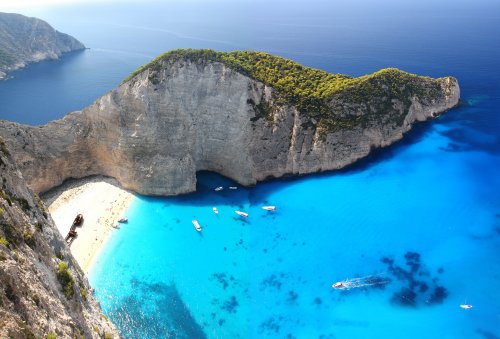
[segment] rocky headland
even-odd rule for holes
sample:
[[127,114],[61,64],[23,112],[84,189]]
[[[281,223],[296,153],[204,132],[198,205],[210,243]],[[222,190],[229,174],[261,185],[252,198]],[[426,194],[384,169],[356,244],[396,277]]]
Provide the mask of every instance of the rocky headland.
[[196,186],[196,172],[203,170],[214,171],[231,178],[243,185],[254,185],[257,181],[289,175],[299,175],[342,168],[366,156],[375,148],[388,146],[399,140],[417,122],[436,117],[459,103],[460,92],[457,80],[451,77],[437,78],[422,77],[395,69],[384,69],[372,74],[356,78],[304,67],[292,61],[260,52],[237,52],[225,53],[208,50],[176,50],[164,54],[136,71],[118,87],[81,111],[72,112],[62,119],[37,127],[1,122],[0,130],[24,178],[35,192],[42,192],[60,184],[68,178],[79,178],[97,174],[115,178],[126,188],[146,195],[174,195],[194,191]]
[[36,18],[27,17],[19,14],[7,13],[0,13],[0,80],[7,77],[7,73],[24,67],[30,63],[36,62],[48,59],[57,59],[64,53],[72,51],[84,49],[85,47],[81,42],[66,34],[59,32],[44,21]]
[[98,303],[94,298],[86,277],[74,259],[41,200],[28,187],[12,158],[12,153],[0,137],[0,178],[2,186],[0,192],[0,338],[115,338],[119,335],[113,324],[102,314]]

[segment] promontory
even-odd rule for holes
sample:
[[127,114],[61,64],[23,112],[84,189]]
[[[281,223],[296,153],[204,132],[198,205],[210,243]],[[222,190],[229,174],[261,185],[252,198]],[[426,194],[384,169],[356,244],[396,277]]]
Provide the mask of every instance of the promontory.
[[0,80],[6,77],[8,72],[25,67],[27,64],[48,59],[57,59],[64,53],[72,51],[84,49],[85,47],[81,42],[66,34],[59,32],[44,21],[36,18],[27,17],[19,14],[7,13],[0,13]]
[[34,127],[5,122],[0,123],[0,131],[24,178],[35,192],[42,192],[60,184],[67,179],[99,174],[116,178],[123,187],[146,195],[173,195],[195,191],[197,171],[205,170],[217,172],[244,185],[254,185],[257,181],[289,175],[299,175],[342,168],[368,155],[375,148],[388,146],[399,140],[416,122],[434,118],[458,104],[460,92],[457,80],[452,77],[433,78],[419,76],[391,68],[356,78],[340,74],[333,74],[303,66],[290,60],[260,52],[247,51],[219,52],[208,50],[174,50],[158,57],[129,76],[119,87],[104,95],[88,107],[42,126]]

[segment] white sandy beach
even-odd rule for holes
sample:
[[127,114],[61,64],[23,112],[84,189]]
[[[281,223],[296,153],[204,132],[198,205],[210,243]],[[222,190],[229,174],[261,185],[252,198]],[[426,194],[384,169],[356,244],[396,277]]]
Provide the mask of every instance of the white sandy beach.
[[[44,195],[43,199],[62,236],[66,237],[77,214],[81,213],[85,219],[82,225],[76,228],[78,235],[70,246],[71,252],[85,273],[88,274],[94,261],[112,232],[120,231],[112,226],[118,224],[118,220],[123,217],[134,197],[133,194],[121,188],[114,179],[103,177],[91,177],[66,183]],[[126,224],[120,224],[119,227],[126,227]]]

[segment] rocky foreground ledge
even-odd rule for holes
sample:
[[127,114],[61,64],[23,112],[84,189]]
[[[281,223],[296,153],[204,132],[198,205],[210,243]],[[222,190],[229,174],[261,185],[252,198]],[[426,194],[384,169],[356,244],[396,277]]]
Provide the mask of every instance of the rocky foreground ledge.
[[387,146],[401,139],[414,123],[432,118],[458,104],[460,92],[457,80],[451,77],[435,79],[413,75],[396,69],[387,69],[357,78],[325,72],[305,67],[286,59],[256,52],[238,52],[224,53],[207,50],[176,50],[163,55],[137,70],[116,89],[106,94],[84,110],[71,113],[64,118],[39,127],[26,126],[7,122],[0,123],[0,131],[25,179],[35,192],[42,192],[60,184],[66,179],[99,174],[116,178],[126,188],[146,195],[174,195],[194,191],[196,186],[196,172],[202,170],[214,171],[231,178],[243,185],[252,185],[261,180],[289,175],[298,175],[342,168],[368,155],[372,149]]
[[95,299],[87,279],[67,247],[65,242],[45,208],[43,202],[28,187],[21,174],[17,169],[12,158],[13,154],[0,137],[0,327],[0,338],[119,338],[119,333],[113,324],[104,316],[98,303]]

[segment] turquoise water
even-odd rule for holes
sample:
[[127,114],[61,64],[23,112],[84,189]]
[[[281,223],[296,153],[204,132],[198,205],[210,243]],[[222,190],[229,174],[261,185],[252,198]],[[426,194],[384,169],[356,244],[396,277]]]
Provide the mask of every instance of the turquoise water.
[[[40,125],[85,106],[120,83],[132,70],[164,51],[175,48],[255,49],[273,53],[326,71],[356,76],[395,66],[410,72],[437,77],[453,74],[460,82],[463,102],[461,106],[430,123],[419,126],[400,143],[343,172],[260,183],[254,188],[213,192],[213,187],[234,185],[215,174],[201,173],[196,194],[174,198],[138,197],[128,212],[130,222],[112,235],[89,277],[104,310],[127,338],[197,337],[224,338],[298,337],[305,338],[500,338],[500,108],[500,4],[497,0],[389,1],[207,1],[185,2],[133,1],[118,5],[105,3],[66,5],[39,11],[33,6],[27,14],[47,19],[56,29],[74,35],[92,49],[67,55],[57,62],[43,62],[13,73],[13,78],[0,84],[0,119]],[[333,290],[330,285],[339,280],[368,276],[383,284],[346,291]],[[236,219],[235,208],[251,213],[247,220]],[[262,204],[277,205],[274,215],[261,209]],[[190,221],[196,218],[204,229],[199,235]],[[475,306],[470,311],[458,308],[463,302]],[[220,212],[218,218],[211,210],[216,205]]]
[[[248,189],[213,191],[219,185],[226,187],[235,184],[212,173],[200,173],[197,193],[177,198],[138,197],[128,212],[129,222],[112,237],[90,275],[90,280],[105,311],[123,332],[125,337],[166,337],[168,332],[178,337],[243,338],[283,337],[312,338],[394,337],[415,338],[435,337],[452,338],[494,337],[499,334],[500,280],[500,258],[498,254],[500,244],[499,157],[479,150],[457,151],[457,146],[448,136],[457,126],[453,119],[474,108],[464,107],[453,111],[430,126],[419,126],[405,142],[382,152],[361,164],[343,172],[267,182]],[[387,284],[342,291],[332,289],[331,284],[340,280],[371,275],[383,279]],[[251,215],[245,221],[235,215],[234,209],[246,211]],[[265,212],[260,207],[267,204],[277,205],[276,213]],[[203,228],[201,234],[194,230],[191,219],[197,219]],[[475,306],[470,311],[459,308],[464,302]],[[212,206],[218,207],[219,215],[212,213]]]

